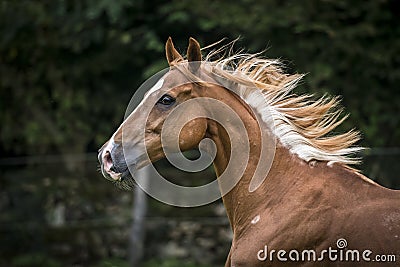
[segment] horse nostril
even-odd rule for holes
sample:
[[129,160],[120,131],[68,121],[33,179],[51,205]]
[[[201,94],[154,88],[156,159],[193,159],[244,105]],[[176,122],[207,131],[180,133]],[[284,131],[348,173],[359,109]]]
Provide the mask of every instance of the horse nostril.
[[104,155],[104,162],[106,170],[110,171],[111,172],[118,173],[117,167],[115,166],[112,158],[111,155],[110,151],[106,151]]
[[113,162],[110,151],[105,151],[104,155],[103,156],[103,163],[106,170],[111,170],[112,167],[113,169]]
[[104,155],[104,159],[106,163],[111,164],[112,164],[112,160],[111,155],[109,151],[106,151]]

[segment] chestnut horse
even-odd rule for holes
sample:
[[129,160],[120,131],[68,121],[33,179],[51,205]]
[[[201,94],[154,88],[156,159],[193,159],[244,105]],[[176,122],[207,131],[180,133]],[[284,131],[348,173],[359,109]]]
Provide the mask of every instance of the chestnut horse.
[[[366,266],[373,265],[392,266],[400,264],[400,192],[382,187],[349,166],[358,162],[353,155],[361,149],[353,145],[358,141],[358,132],[352,131],[341,134],[333,134],[332,130],[346,118],[341,117],[337,99],[324,97],[315,100],[309,95],[296,95],[290,92],[303,76],[284,73],[279,62],[262,58],[258,55],[244,54],[228,55],[217,60],[203,59],[198,41],[190,37],[186,59],[179,54],[169,38],[166,44],[166,56],[170,67],[168,71],[99,151],[99,159],[104,177],[124,187],[131,187],[133,178],[128,168],[139,169],[146,165],[165,157],[161,136],[164,122],[173,109],[185,102],[198,98],[215,99],[227,105],[239,116],[245,127],[249,144],[249,155],[245,170],[241,174],[235,186],[228,192],[223,192],[222,197],[233,233],[232,245],[225,266],[277,266],[281,265],[306,266]],[[205,117],[199,117],[185,124],[179,134],[179,150],[184,151],[197,148],[202,139],[210,138],[216,146],[216,154],[213,162],[217,176],[221,176],[228,165],[234,144],[229,138],[226,130],[220,123]],[[251,180],[260,160],[260,150],[263,132],[267,137],[276,138],[275,153],[268,172],[256,189],[249,190]],[[132,147],[138,146],[142,143],[140,131],[145,131],[145,147],[148,157],[141,155],[127,155],[123,150],[123,141]],[[234,90],[229,90],[214,81],[222,77],[230,81]],[[263,124],[258,123],[257,116],[262,116],[268,110],[273,122],[266,119]],[[212,113],[209,106],[197,104],[192,106]],[[263,94],[263,102],[254,97],[253,90]],[[143,110],[151,104],[151,111],[147,117]],[[256,86],[250,86],[248,81]]]

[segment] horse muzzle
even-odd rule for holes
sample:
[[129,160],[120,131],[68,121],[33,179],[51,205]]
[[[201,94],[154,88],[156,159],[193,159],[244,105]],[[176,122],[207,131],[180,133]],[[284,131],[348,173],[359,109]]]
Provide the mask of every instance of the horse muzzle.
[[129,170],[127,164],[125,160],[123,151],[122,146],[111,141],[107,142],[99,151],[98,158],[101,166],[101,170],[104,177],[112,181],[121,181],[125,176],[129,175]]

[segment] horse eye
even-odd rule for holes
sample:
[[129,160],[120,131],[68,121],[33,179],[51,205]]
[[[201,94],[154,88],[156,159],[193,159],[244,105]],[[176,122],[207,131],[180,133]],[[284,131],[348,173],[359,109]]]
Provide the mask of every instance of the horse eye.
[[159,99],[157,103],[167,106],[171,105],[175,102],[175,98],[172,97],[172,96],[165,94],[167,95],[164,95]]

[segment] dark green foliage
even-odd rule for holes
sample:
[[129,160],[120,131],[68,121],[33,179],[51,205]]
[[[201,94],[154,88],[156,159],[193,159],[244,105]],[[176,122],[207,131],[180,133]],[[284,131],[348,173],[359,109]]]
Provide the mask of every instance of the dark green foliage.
[[26,254],[24,255],[19,257],[14,260],[13,261],[12,265],[16,267],[44,267],[42,266],[51,267],[58,267],[62,266],[60,263],[50,258],[46,255],[38,254]]

